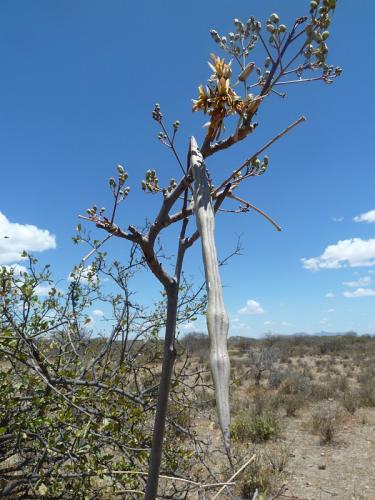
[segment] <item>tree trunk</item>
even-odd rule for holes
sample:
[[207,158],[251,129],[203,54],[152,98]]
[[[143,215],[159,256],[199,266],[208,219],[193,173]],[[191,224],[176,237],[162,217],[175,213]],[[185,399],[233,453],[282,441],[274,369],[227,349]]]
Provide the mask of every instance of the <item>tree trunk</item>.
[[152,442],[152,447],[149,465],[149,470],[144,500],[154,500],[157,494],[159,474],[161,461],[166,418],[171,377],[176,356],[175,346],[174,345],[176,326],[178,295],[178,284],[174,279],[170,286],[166,288],[167,300],[167,315],[164,346],[164,353],[156,414],[155,418]]

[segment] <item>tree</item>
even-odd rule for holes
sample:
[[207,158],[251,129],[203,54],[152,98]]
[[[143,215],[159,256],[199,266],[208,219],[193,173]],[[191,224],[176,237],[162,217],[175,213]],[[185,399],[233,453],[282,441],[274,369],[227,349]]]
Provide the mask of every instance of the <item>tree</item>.
[[[125,231],[115,223],[116,207],[129,194],[129,187],[125,185],[129,176],[122,166],[118,167],[117,179],[111,178],[109,183],[114,199],[113,211],[109,217],[95,207],[89,209],[86,219],[113,236],[124,239],[139,247],[150,270],[163,287],[167,298],[167,308],[163,363],[146,494],[146,500],[150,500],[156,497],[171,374],[176,355],[174,344],[179,289],[185,253],[202,235],[196,228],[188,235],[187,231],[192,216],[196,208],[196,201],[192,195],[194,157],[201,155],[202,161],[242,141],[256,129],[257,123],[253,121],[265,99],[272,95],[285,96],[277,89],[296,83],[322,81],[328,84],[341,74],[341,68],[334,68],[327,63],[329,28],[332,15],[336,7],[336,0],[310,1],[310,16],[298,17],[289,30],[280,20],[277,14],[272,14],[266,23],[267,43],[260,22],[251,17],[244,23],[237,19],[234,20],[235,30],[227,37],[219,35],[215,30],[210,31],[214,42],[238,64],[237,80],[233,86],[230,80],[233,70],[230,63],[211,53],[211,74],[206,87],[200,85],[198,98],[194,102],[192,111],[201,111],[209,116],[206,136],[199,149],[193,139],[190,145],[187,163],[184,165],[175,147],[174,140],[179,127],[179,120],[173,123],[172,134],[167,129],[158,103],[151,114],[160,127],[159,139],[174,155],[182,175],[177,183],[173,177],[167,187],[161,187],[155,170],[148,170],[141,187],[144,191],[161,195],[161,207],[152,223],[143,232],[131,224]],[[236,195],[237,188],[251,178],[264,174],[270,161],[266,155],[261,160],[260,155],[276,141],[306,119],[301,117],[237,167],[230,171],[215,185],[210,181],[210,196],[214,212],[218,212],[226,201],[235,201],[241,205],[234,211],[243,212],[253,209],[267,218],[276,228],[281,229],[269,216],[246,200]],[[155,243],[165,228],[178,222],[181,226],[177,246],[174,273],[169,273],[155,253]],[[266,57],[264,62],[256,63],[249,59],[256,44],[262,45]],[[230,116],[237,118],[234,131],[222,138]],[[317,76],[304,75],[317,71]],[[242,88],[242,96],[236,90]],[[257,95],[250,93],[258,89]],[[211,346],[215,344],[211,335]]]
[[[297,18],[289,29],[281,23],[278,14],[272,14],[266,24],[267,41],[260,22],[251,17],[245,22],[234,19],[234,32],[225,37],[212,30],[213,41],[239,66],[236,74],[231,62],[212,54],[210,66],[212,73],[205,88],[202,84],[192,110],[209,115],[206,135],[200,147],[191,139],[185,165],[174,146],[180,123],[176,120],[169,131],[159,105],[155,105],[152,115],[158,125],[160,142],[170,150],[176,160],[176,170],[182,174],[178,182],[172,177],[166,186],[161,186],[156,171],[148,169],[141,186],[143,191],[161,197],[159,212],[143,230],[132,225],[125,230],[118,225],[116,217],[119,204],[129,196],[128,172],[119,164],[116,176],[108,179],[113,198],[113,208],[109,214],[93,205],[82,218],[109,234],[101,241],[92,241],[79,225],[76,241],[87,240],[94,246],[84,261],[97,254],[94,262],[86,268],[79,266],[75,271],[67,294],[63,294],[53,285],[46,269],[40,276],[35,270],[35,262],[30,258],[29,272],[16,276],[14,270],[3,269],[1,274],[2,342],[0,349],[8,368],[2,375],[3,402],[0,445],[5,449],[5,463],[1,473],[12,483],[3,485],[2,495],[27,494],[49,495],[61,496],[63,481],[75,495],[84,483],[97,496],[109,487],[118,490],[118,472],[124,474],[121,484],[128,495],[137,493],[151,449],[145,499],[150,500],[156,497],[161,464],[169,470],[184,470],[186,448],[166,441],[162,455],[166,420],[175,429],[193,439],[186,428],[167,417],[168,399],[182,397],[176,387],[185,377],[183,370],[173,375],[176,360],[175,335],[178,322],[195,315],[205,303],[186,286],[183,269],[186,251],[201,238],[208,293],[213,292],[214,305],[208,315],[212,363],[219,417],[229,458],[230,454],[228,428],[228,364],[225,340],[227,324],[216,261],[216,249],[213,236],[213,215],[223,211],[242,213],[254,210],[263,216],[279,231],[279,225],[265,212],[236,194],[248,179],[265,174],[269,164],[268,156],[260,157],[274,143],[306,119],[302,116],[267,142],[263,147],[228,171],[214,184],[204,162],[221,151],[233,147],[256,130],[255,119],[264,100],[272,96],[285,96],[278,88],[304,82],[321,81],[330,84],[342,71],[327,64],[329,28],[336,0],[310,1],[310,15]],[[133,301],[128,284],[132,273],[146,266],[162,286],[163,299],[151,314]],[[94,344],[86,337],[90,321],[85,308],[95,299],[109,301],[114,311],[110,337]],[[113,236],[130,242],[130,257],[127,263],[114,263],[109,270],[105,265],[100,247]],[[173,273],[165,266],[159,242],[164,230],[176,224],[180,227]],[[97,277],[101,273],[107,274],[123,291],[117,295],[105,298],[98,285]],[[41,301],[37,288],[41,281],[51,285],[47,298]],[[255,63],[251,57],[257,44],[264,50],[265,60]],[[147,425],[157,404],[152,442],[148,438]],[[163,349],[161,374],[154,370]],[[159,343],[158,333],[165,328],[164,344]],[[17,379],[16,394],[8,389]],[[99,470],[102,482],[92,480]],[[107,451],[114,448],[116,453],[109,458]],[[210,289],[210,280],[214,277],[216,285]],[[150,343],[140,340],[147,333]],[[191,223],[194,215],[197,220],[197,228]],[[230,83],[234,72],[237,81]]]

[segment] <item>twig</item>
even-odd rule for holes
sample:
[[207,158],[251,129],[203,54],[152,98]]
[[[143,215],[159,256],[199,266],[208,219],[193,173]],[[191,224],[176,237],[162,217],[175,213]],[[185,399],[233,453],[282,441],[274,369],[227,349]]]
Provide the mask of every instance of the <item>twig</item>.
[[229,197],[236,200],[245,205],[246,208],[250,208],[257,212],[264,217],[275,227],[277,231],[281,231],[282,230],[280,225],[275,222],[270,216],[260,209],[254,205],[243,199],[231,193],[229,193],[228,197]]
[[301,116],[300,118],[291,124],[287,127],[281,132],[268,142],[254,154],[248,159],[239,167],[235,170],[232,173],[229,177],[222,182],[218,188],[216,188],[212,196],[214,196],[233,178],[244,168],[250,164],[254,160],[263,152],[276,142],[278,140],[285,135],[291,130],[298,125],[306,120],[305,116]]
[[285,81],[280,81],[273,84],[275,85],[283,85],[297,83],[310,82],[315,81],[324,80],[325,76],[326,75],[321,75],[321,76],[309,78],[302,78],[293,80]]
[[82,261],[83,263],[93,255],[101,246],[113,236],[113,234],[110,234],[107,236],[92,249],[87,255],[82,258]]
[[[247,466],[255,460],[256,456],[255,454],[246,462],[240,468],[237,472],[232,475],[228,481],[228,483],[233,481]],[[213,500],[214,500],[219,497],[219,496],[224,490],[226,486],[223,486],[216,494],[212,499]]]
[[[200,489],[210,489],[218,487],[227,486],[232,486],[236,484],[230,481],[226,482],[214,483],[204,484],[184,478],[174,476],[170,476],[159,474],[159,478],[173,481],[177,481],[185,483],[190,484]],[[118,475],[132,474],[137,475],[148,476],[148,472],[138,471],[112,471],[108,470],[103,473],[107,474]]]

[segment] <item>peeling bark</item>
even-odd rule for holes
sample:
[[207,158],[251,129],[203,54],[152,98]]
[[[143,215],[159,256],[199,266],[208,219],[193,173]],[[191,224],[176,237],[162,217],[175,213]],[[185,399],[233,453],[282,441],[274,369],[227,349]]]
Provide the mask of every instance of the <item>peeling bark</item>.
[[210,191],[206,170],[202,155],[198,148],[195,138],[192,136],[190,146],[190,167],[194,180],[194,209],[199,233],[201,237],[201,243],[207,290],[208,304],[206,317],[210,343],[210,363],[215,389],[215,393],[219,422],[223,435],[226,450],[230,450],[230,419],[229,396],[230,365],[227,347],[227,340],[229,325],[228,317],[224,302],[214,235],[215,223],[214,212],[212,207]]

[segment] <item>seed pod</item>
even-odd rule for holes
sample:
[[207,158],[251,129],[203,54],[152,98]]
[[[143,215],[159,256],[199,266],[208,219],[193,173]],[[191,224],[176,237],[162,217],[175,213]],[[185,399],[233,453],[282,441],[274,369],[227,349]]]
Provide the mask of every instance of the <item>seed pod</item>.
[[219,271],[214,235],[215,221],[211,201],[210,190],[204,161],[193,136],[190,143],[190,166],[194,180],[194,209],[198,228],[201,238],[202,251],[206,282],[208,303],[206,317],[210,343],[210,363],[214,384],[219,423],[223,436],[226,449],[230,450],[230,418],[229,395],[230,366],[227,345],[227,340],[229,325],[228,315],[225,308]]
[[240,74],[238,77],[238,80],[241,81],[241,82],[246,80],[250,75],[254,69],[255,65],[255,63],[253,62],[249,62],[244,69]]

